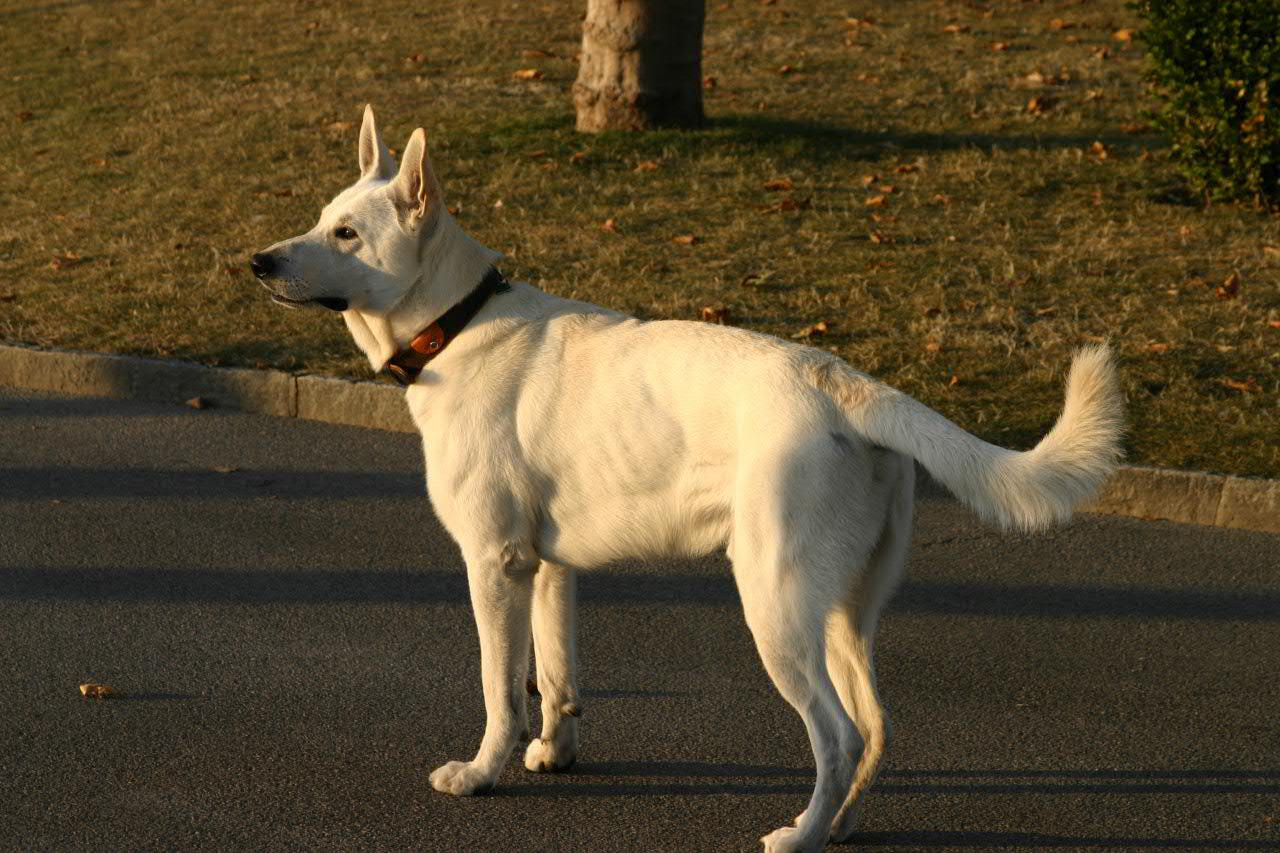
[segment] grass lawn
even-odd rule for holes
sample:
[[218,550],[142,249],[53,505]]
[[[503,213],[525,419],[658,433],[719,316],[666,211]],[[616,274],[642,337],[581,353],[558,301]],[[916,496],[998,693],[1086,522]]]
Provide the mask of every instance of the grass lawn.
[[9,3],[0,6],[0,199],[0,337],[9,341],[361,376],[368,369],[332,313],[285,311],[270,304],[244,264],[253,251],[310,227],[322,203],[356,177],[356,138],[362,105],[373,102],[391,147],[401,147],[415,125],[427,127],[435,167],[464,228],[507,255],[503,270],[552,291],[652,318],[699,319],[704,309],[726,309],[731,323],[793,338],[824,322],[828,331],[810,340],[935,407],[972,431],[1007,446],[1027,447],[1053,422],[1071,350],[1084,342],[1110,338],[1118,349],[1131,410],[1130,461],[1256,475],[1280,476],[1280,218],[1242,207],[1203,207],[1181,189],[1162,141],[1142,127],[1141,46],[1124,38],[1138,23],[1120,0],[1053,2],[831,2],[710,0],[706,36],[707,126],[699,131],[587,136],[574,133],[570,93],[584,2],[214,2]]

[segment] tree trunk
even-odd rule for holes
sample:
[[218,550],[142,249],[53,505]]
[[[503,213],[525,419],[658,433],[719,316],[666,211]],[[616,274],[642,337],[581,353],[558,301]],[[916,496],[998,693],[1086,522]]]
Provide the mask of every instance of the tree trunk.
[[661,126],[695,127],[703,122],[701,66],[702,37],[705,12],[704,0],[589,0],[583,35],[579,74],[573,88],[579,131],[593,132],[611,129],[640,130]]

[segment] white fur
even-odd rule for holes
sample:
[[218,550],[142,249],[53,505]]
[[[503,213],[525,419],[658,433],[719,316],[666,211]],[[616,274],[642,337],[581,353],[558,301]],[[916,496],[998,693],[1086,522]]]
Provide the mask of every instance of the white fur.
[[[1115,464],[1122,406],[1106,348],[1085,349],[1072,364],[1063,416],[1037,448],[1020,454],[984,443],[912,399],[854,370],[830,354],[747,331],[694,322],[644,322],[519,284],[494,297],[407,391],[408,406],[423,437],[429,499],[463,553],[480,637],[487,727],[474,759],[446,764],[430,776],[438,791],[472,794],[492,786],[527,726],[525,683],[530,632],[534,639],[544,727],[525,752],[525,767],[540,771],[566,768],[576,757],[578,699],[574,640],[575,573],[625,557],[692,556],[726,548],[751,630],[770,677],[807,726],[818,766],[815,792],[797,824],[764,837],[767,850],[812,850],[852,832],[861,796],[873,781],[887,746],[889,726],[875,689],[872,647],[878,615],[902,573],[910,532],[914,458],[986,519],[1029,530],[1062,521],[1097,489]],[[477,284],[497,256],[465,235],[445,209],[418,129],[397,172],[367,109],[359,147],[362,178],[327,206],[316,229],[270,248],[282,271],[266,284],[296,300],[339,295],[351,303],[343,318],[375,369]],[[335,243],[329,232],[344,221],[361,233],[360,246]]]

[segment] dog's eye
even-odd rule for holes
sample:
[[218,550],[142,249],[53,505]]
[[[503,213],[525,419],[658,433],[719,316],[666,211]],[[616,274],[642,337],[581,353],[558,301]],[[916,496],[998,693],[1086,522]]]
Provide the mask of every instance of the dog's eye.
[[356,232],[351,228],[347,226],[341,226],[334,230],[334,236],[341,240],[354,240],[357,236]]

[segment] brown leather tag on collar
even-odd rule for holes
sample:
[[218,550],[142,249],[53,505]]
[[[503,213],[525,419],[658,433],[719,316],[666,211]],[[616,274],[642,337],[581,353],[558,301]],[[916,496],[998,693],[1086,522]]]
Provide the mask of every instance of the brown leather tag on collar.
[[424,355],[432,356],[439,352],[445,341],[445,333],[437,323],[432,323],[415,337],[410,343],[410,348],[415,351]]

